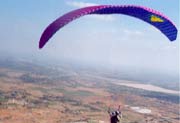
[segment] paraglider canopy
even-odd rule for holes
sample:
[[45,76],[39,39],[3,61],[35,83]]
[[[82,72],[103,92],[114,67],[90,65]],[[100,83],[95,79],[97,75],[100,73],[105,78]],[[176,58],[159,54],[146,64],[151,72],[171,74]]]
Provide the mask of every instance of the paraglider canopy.
[[82,16],[90,14],[100,14],[98,15],[105,14],[122,14],[137,18],[142,20],[150,24],[155,27],[159,30],[171,41],[172,41],[176,40],[177,34],[177,29],[170,19],[169,19],[165,16],[159,12],[155,10],[145,7],[140,6],[128,5],[104,5],[100,5],[98,6],[92,6],[79,9],[72,11],[60,17],[49,25],[45,30],[42,35],[39,42],[39,47],[40,49],[44,47],[44,46],[53,35],[60,29],[72,21]]

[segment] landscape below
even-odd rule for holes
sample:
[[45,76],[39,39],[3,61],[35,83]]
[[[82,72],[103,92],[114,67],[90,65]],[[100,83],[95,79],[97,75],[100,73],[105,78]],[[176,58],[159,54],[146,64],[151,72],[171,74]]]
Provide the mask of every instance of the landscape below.
[[[41,65],[26,61],[12,60],[0,60],[0,123],[72,123],[109,123],[109,116],[107,112],[109,107],[114,108],[121,104],[123,114],[122,123],[156,123],[154,122],[163,123],[179,123],[179,96],[176,94],[171,94],[144,90],[139,88],[135,88],[122,85],[119,83],[146,83],[143,81],[138,81],[135,79],[129,79],[130,75],[121,74],[125,76],[116,75],[111,72],[103,70],[85,68],[80,66],[75,66],[64,64],[59,66],[47,65]],[[177,91],[177,88],[173,89]]]

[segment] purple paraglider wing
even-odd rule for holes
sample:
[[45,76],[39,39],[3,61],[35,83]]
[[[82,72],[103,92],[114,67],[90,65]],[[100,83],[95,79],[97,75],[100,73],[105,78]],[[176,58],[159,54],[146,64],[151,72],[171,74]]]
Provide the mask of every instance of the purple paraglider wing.
[[177,29],[173,23],[165,16],[159,12],[149,8],[139,6],[129,5],[118,6],[112,5],[101,5],[99,6],[92,6],[79,9],[72,11],[60,17],[49,25],[45,30],[42,35],[39,42],[39,48],[43,48],[44,46],[53,35],[60,29],[72,21],[82,16],[90,14],[122,14],[134,17],[142,20],[154,26],[158,29],[171,41],[172,41],[176,40],[177,34]]

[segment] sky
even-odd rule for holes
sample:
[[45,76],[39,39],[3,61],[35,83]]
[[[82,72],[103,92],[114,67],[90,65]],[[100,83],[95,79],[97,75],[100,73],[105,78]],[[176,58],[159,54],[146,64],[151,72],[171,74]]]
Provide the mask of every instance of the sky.
[[58,31],[43,49],[39,50],[38,45],[40,37],[44,29],[53,21],[62,15],[72,10],[86,6],[106,4],[112,5],[139,5],[148,7],[159,11],[169,17],[179,29],[179,0],[112,0],[40,0],[13,0],[1,1],[0,8],[0,49],[0,54],[6,55],[7,54],[16,57],[27,56],[38,58],[46,57],[50,59],[67,59],[81,63],[96,64],[115,67],[127,66],[131,68],[143,68],[169,72],[170,73],[179,73],[179,35],[175,42],[170,42],[160,31],[148,24],[140,20],[123,15],[118,15],[98,16],[96,15],[83,17],[69,24],[61,30]]

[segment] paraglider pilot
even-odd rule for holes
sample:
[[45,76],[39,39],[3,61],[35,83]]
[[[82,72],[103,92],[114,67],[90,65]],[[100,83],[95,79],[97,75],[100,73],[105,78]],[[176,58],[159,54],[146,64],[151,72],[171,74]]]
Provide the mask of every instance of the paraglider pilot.
[[110,111],[110,107],[108,111],[108,112],[110,116],[110,123],[120,123],[122,116],[121,110],[120,107],[121,109],[120,104],[118,108],[116,111]]

